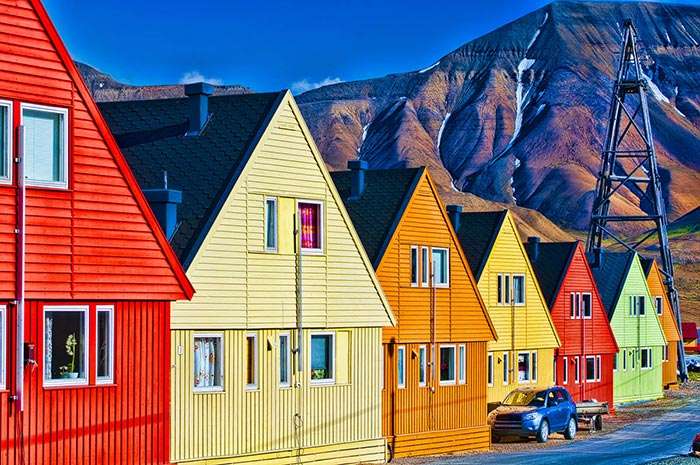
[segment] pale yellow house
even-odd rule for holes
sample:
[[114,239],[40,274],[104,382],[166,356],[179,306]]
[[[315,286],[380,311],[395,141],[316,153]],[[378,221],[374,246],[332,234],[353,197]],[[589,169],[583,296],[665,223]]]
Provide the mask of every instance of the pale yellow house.
[[[101,108],[197,292],[192,301],[175,303],[172,310],[171,423],[171,460],[176,463],[227,464],[266,461],[277,464],[308,463],[373,463],[385,461],[385,444],[381,428],[382,327],[394,324],[393,316],[364,251],[297,106],[290,92],[212,97],[210,86],[198,84],[186,87],[187,98],[102,104]],[[170,189],[163,186],[165,171]]]
[[489,403],[501,402],[514,389],[525,386],[547,387],[554,384],[554,352],[561,344],[538,282],[517,230],[514,219],[508,210],[498,212],[452,213],[452,219],[463,249],[478,283],[478,289],[486,305],[499,339],[488,343],[487,368],[487,398]]

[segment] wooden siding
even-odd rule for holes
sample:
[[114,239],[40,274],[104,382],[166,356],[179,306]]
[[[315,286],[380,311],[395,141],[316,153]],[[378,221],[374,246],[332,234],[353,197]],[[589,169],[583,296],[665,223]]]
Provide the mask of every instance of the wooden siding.
[[[26,206],[26,292],[29,299],[84,299],[173,300],[184,297],[183,287],[189,287],[175,276],[181,270],[106,128],[59,39],[52,36],[53,29],[41,6],[34,0],[0,0],[0,99],[13,101],[13,126],[20,124],[20,104],[31,103],[60,107],[68,110],[68,189],[28,188]],[[0,260],[0,298],[13,299],[15,290],[15,223],[16,193],[14,185],[2,185],[0,189]]]
[[[302,375],[293,375],[292,386],[299,382],[300,388],[280,388],[279,383],[279,356],[277,342],[280,331],[276,329],[256,331],[259,345],[259,389],[252,391],[245,390],[244,337],[249,330],[221,330],[224,337],[224,392],[193,392],[193,345],[194,330],[172,330],[172,350],[171,461],[184,462],[206,458],[208,463],[235,463],[246,460],[247,455],[279,452],[285,463],[291,451],[303,454],[316,447],[354,443],[343,453],[333,457],[328,463],[355,463],[384,458],[384,442],[381,438],[381,395],[380,391],[381,355],[381,328],[330,329],[349,333],[348,353],[336,352],[336,361],[345,356],[349,369],[347,383],[327,386],[310,385],[308,368]],[[307,358],[310,331],[306,330],[304,352]],[[302,428],[295,428],[295,416],[299,412]],[[296,331],[290,331],[291,342],[296,340]],[[313,459],[305,456],[304,461]]]
[[[9,391],[0,391],[0,465],[42,464],[49,465],[84,463],[93,465],[114,464],[168,464],[169,440],[168,434],[169,382],[168,360],[170,349],[168,336],[169,302],[114,302],[115,346],[114,385],[95,385],[95,302],[43,302],[31,301],[26,306],[26,341],[36,345],[37,367],[25,369],[25,410],[23,415],[9,411],[14,408],[8,400]],[[90,344],[89,359],[90,385],[70,388],[43,387],[43,305],[90,305]],[[13,357],[9,357],[8,382],[14,383]],[[13,328],[15,313],[11,306],[9,328]],[[15,334],[11,330],[10,339],[15,340]],[[20,430],[24,436],[21,440],[17,434]],[[101,300],[98,305],[112,304]]]
[[[508,212],[489,254],[487,261],[478,283],[478,288],[485,303],[499,339],[488,343],[488,351],[496,353],[494,360],[496,379],[502,365],[496,362],[503,352],[537,351],[540,373],[537,385],[546,386],[551,384],[553,377],[553,349],[559,347],[560,342],[547,306],[521,241],[511,214]],[[498,296],[497,277],[499,273],[508,274],[525,274],[525,305],[498,305]],[[518,387],[517,379],[513,382],[513,376],[507,386],[496,380],[493,386],[488,388],[488,402],[500,402],[513,389]],[[515,369],[511,353],[511,370]]]
[[[489,403],[502,402],[507,395],[516,388],[527,386],[545,388],[553,385],[554,375],[553,371],[554,357],[554,348],[523,347],[519,347],[513,351],[509,350],[488,352],[493,355],[494,373],[494,380],[493,385],[489,385],[487,389],[487,399]],[[518,378],[518,372],[517,357],[519,352],[537,352],[537,378],[536,382],[519,383]],[[503,369],[504,371],[503,363],[504,353],[508,353],[509,361],[509,371],[508,382],[504,384]]]
[[[292,97],[288,95],[280,106],[188,270],[188,276],[199,292],[191,302],[177,302],[173,309],[173,328],[292,328],[296,322],[295,259],[292,248],[293,220],[297,200],[314,200],[323,202],[324,238],[324,254],[304,254],[302,262],[304,325],[316,327],[354,327],[391,325],[390,311],[373,272],[323,163],[307,131]],[[263,208],[266,195],[279,198],[279,228],[280,246],[277,253],[264,252],[263,243]]]
[[[581,402],[587,400],[594,400],[608,402],[610,410],[614,411],[614,399],[613,392],[614,380],[613,361],[616,353],[599,353],[592,351],[585,354],[560,355],[556,356],[556,384],[563,386],[568,390],[576,402]],[[592,381],[586,381],[585,360],[585,356],[601,356],[601,373],[600,380]],[[580,374],[579,381],[576,383],[575,372],[575,357],[579,356],[580,364]],[[564,364],[568,363],[568,380],[564,384]]]

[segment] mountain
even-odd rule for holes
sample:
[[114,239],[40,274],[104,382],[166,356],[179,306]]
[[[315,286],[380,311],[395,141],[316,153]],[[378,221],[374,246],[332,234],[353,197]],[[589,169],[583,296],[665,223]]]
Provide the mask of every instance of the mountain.
[[[565,228],[580,230],[587,229],[606,126],[624,19],[632,19],[638,32],[638,46],[647,83],[651,117],[668,211],[672,220],[700,205],[700,6],[643,3],[555,2],[467,43],[437,60],[425,69],[361,81],[346,82],[316,89],[298,96],[299,105],[326,160],[332,169],[344,169],[349,159],[364,158],[373,168],[428,165],[444,192],[452,196],[461,191],[504,204],[535,209]],[[625,190],[613,201],[613,211],[632,213],[645,208],[638,193]]]
[[[76,62],[77,67],[96,101],[114,101],[171,98],[184,97],[184,90],[183,85],[159,85],[137,86],[122,83],[116,80],[111,76],[96,69],[84,63]],[[239,85],[226,85],[224,86],[215,86],[215,91],[214,95],[225,95],[249,93],[253,91],[247,87]]]

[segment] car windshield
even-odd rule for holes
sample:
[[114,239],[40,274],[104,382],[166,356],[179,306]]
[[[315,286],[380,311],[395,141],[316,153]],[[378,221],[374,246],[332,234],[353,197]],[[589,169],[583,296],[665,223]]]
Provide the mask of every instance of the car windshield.
[[547,392],[545,391],[512,391],[506,398],[503,403],[503,405],[514,406],[525,406],[540,407],[544,406]]

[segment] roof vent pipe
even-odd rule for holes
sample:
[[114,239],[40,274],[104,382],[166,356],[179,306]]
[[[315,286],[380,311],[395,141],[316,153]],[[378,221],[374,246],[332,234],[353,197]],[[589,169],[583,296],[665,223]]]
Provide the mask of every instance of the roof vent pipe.
[[350,198],[359,198],[363,195],[366,186],[365,177],[365,173],[368,167],[368,162],[361,160],[352,160],[348,162],[348,167],[352,173],[351,190],[351,194]]
[[185,95],[189,98],[189,124],[187,134],[189,136],[196,136],[201,134],[205,127],[209,119],[209,110],[208,108],[209,98],[213,93],[214,89],[212,85],[202,82],[190,84],[184,86]]
[[448,213],[450,220],[455,231],[459,231],[461,219],[461,215],[464,208],[460,205],[453,204],[451,205],[447,205],[446,209]]
[[541,239],[537,236],[528,237],[527,243],[529,254],[532,261],[534,262],[538,261],[540,249],[540,245]]
[[178,223],[177,216],[177,207],[182,201],[182,192],[178,190],[168,189],[167,172],[164,172],[164,187],[161,189],[144,189],[143,192],[149,203],[153,212],[168,240],[171,239],[177,228]]

